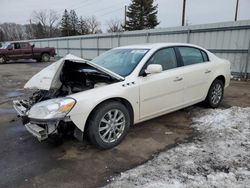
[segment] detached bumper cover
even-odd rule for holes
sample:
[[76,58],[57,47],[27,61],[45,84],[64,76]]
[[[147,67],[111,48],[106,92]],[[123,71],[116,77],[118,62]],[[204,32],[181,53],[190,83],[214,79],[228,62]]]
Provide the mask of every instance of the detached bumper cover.
[[25,124],[25,126],[28,132],[29,132],[34,136],[40,141],[46,140],[49,136],[50,135],[55,134],[53,133],[57,133],[58,122],[43,124],[32,122]]
[[25,125],[26,128],[28,132],[29,132],[34,136],[40,141],[44,140],[48,138],[48,134],[46,130],[46,129],[43,128],[35,124],[29,123]]

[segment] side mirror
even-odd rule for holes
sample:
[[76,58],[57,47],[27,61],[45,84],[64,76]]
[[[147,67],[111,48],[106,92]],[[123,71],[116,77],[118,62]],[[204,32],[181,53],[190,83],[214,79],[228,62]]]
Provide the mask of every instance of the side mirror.
[[31,47],[34,48],[35,46],[35,44],[32,44]]
[[146,74],[153,74],[162,72],[163,68],[162,69],[162,65],[158,64],[151,64],[149,65],[148,65],[146,70],[145,71]]

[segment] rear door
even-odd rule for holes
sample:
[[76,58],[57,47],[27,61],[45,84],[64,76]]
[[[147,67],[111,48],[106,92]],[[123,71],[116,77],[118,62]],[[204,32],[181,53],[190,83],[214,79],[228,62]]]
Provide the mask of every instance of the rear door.
[[183,101],[183,77],[182,72],[179,67],[174,48],[166,48],[158,50],[155,54],[153,54],[149,61],[144,65],[143,70],[150,64],[158,64],[162,65],[163,69],[162,73],[151,74],[144,76],[139,76],[140,90],[140,118],[141,120],[152,117],[152,116],[159,115],[177,108],[182,105]]
[[176,48],[178,49],[178,54],[180,55],[180,59],[182,60],[183,67],[181,68],[183,73],[183,77],[185,81],[184,84],[184,102],[187,106],[187,104],[192,104],[200,101],[203,100],[207,93],[207,83],[212,72],[211,67],[207,54],[203,50],[193,47],[185,46],[184,46]]

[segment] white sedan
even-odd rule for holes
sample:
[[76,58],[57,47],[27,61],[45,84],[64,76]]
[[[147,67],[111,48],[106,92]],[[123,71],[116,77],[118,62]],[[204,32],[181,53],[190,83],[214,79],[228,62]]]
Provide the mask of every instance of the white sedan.
[[28,131],[40,140],[44,140],[54,135],[61,136],[65,134],[72,134],[81,141],[84,134],[88,137],[91,143],[100,148],[105,149],[112,148],[121,142],[128,132],[130,126],[137,123],[204,101],[209,106],[213,108],[218,107],[223,98],[224,88],[228,86],[230,81],[230,65],[229,61],[221,59],[210,52],[200,47],[194,45],[178,43],[157,43],[155,44],[134,45],[115,48],[104,53],[91,61],[88,61],[72,55],[68,55],[44,69],[35,75],[28,81],[24,87],[34,90],[33,95],[27,99],[13,101],[14,107],[22,119],[25,126]]

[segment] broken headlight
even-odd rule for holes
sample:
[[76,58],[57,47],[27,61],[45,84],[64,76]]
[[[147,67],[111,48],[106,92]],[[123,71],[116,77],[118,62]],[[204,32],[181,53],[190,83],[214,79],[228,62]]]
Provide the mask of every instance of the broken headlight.
[[39,119],[43,120],[56,119],[60,119],[65,117],[74,106],[76,102],[74,99],[64,97],[66,98],[60,98],[52,99],[41,102],[38,103],[31,107],[30,111],[28,113],[28,117],[32,119]]

